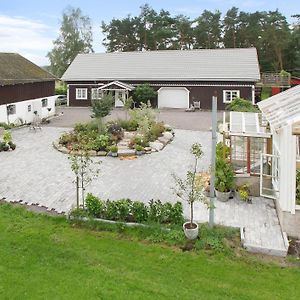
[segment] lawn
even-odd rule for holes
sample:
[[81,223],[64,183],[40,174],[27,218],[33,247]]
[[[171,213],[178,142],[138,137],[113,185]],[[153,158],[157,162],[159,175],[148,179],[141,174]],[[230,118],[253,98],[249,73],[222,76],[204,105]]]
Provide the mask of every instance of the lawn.
[[272,264],[259,262],[255,259],[249,260],[217,254],[208,254],[202,251],[194,252],[182,252],[173,248],[155,244],[141,242],[120,238],[118,233],[99,231],[92,231],[72,225],[62,218],[39,215],[8,205],[0,205],[0,299],[7,299],[265,299],[298,299],[300,295],[299,279],[300,275],[300,269],[294,268],[282,267]]

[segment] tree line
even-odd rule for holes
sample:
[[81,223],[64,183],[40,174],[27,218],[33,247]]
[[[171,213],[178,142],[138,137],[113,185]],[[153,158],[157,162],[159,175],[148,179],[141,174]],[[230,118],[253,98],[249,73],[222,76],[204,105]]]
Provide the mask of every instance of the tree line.
[[[107,52],[124,51],[134,51],[180,49],[180,50],[199,49],[232,48],[255,47],[258,52],[261,70],[265,72],[279,71],[284,69],[300,77],[300,15],[293,15],[293,24],[289,24],[286,17],[277,10],[273,11],[258,11],[251,13],[240,11],[236,6],[229,9],[224,15],[218,10],[214,11],[204,10],[200,16],[194,19],[184,15],[172,16],[169,11],[165,10],[156,11],[146,4],[141,7],[139,15],[135,16],[129,15],[122,19],[113,19],[108,23],[102,22],[101,28],[104,35],[103,43]],[[78,28],[78,22],[73,22],[77,29],[72,32],[74,39],[82,42],[77,49],[73,46],[71,51],[81,49],[75,54],[73,58],[80,52],[92,52],[90,19],[85,16],[81,16],[80,20],[85,21],[83,28]],[[52,64],[55,60],[51,55],[56,48],[63,45],[64,35],[70,39],[71,34],[64,34],[70,29],[63,24],[77,16],[64,13],[60,36],[54,43],[54,48],[48,55]],[[65,53],[60,48],[59,53]],[[66,44],[72,42],[65,40]],[[67,60],[68,65],[71,60]],[[83,33],[87,35],[86,39]]]

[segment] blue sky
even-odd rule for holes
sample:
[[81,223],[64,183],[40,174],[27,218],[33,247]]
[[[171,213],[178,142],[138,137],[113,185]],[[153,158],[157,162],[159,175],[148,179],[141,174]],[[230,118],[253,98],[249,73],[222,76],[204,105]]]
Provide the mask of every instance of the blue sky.
[[0,0],[0,52],[18,52],[39,65],[45,65],[49,63],[45,56],[52,47],[52,41],[58,36],[62,11],[68,6],[78,7],[82,9],[83,13],[91,18],[93,27],[94,39],[94,50],[101,53],[105,50],[102,44],[102,36],[100,27],[101,21],[109,22],[113,18],[123,18],[129,14],[136,15],[139,13],[139,7],[146,2],[156,10],[164,9],[170,11],[173,15],[182,14],[195,18],[200,15],[204,9],[211,10],[219,10],[224,13],[233,6],[235,6],[244,11],[250,12],[258,10],[273,10],[277,9],[287,17],[291,21],[290,15],[300,13],[300,1],[258,0],[247,0],[243,1],[233,0],[184,0],[144,1],[130,0],[126,1],[112,0],[108,1],[78,0],[74,1],[62,0],[53,0],[49,1],[45,0]]

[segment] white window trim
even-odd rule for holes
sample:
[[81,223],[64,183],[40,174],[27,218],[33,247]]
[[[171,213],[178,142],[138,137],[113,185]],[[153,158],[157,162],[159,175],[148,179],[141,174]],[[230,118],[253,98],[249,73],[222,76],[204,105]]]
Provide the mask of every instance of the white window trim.
[[[87,88],[76,88],[76,99],[79,100],[87,100],[88,97]],[[83,94],[82,92],[84,91],[84,95],[81,94]]]
[[[41,101],[42,105],[42,107],[48,107],[48,99],[47,98],[43,98]],[[44,104],[45,102],[45,106]]]
[[[11,104],[7,105],[7,114],[10,115],[15,115],[16,113],[16,105],[14,104]],[[12,107],[12,112],[11,110]]]
[[[233,99],[232,98],[232,93],[235,92],[237,93],[237,96],[235,97],[239,98],[240,96],[240,90],[223,90],[223,103],[231,103]],[[226,93],[227,93],[230,92],[230,96],[231,100],[229,101],[226,100]]]

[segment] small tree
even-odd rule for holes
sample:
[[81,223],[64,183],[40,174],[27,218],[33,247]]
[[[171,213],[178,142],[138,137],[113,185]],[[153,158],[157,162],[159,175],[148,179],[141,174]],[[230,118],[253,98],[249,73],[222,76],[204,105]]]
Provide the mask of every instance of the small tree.
[[112,109],[113,109],[113,105],[114,101],[113,97],[111,93],[107,93],[102,96],[101,99],[98,99],[92,100],[92,113],[93,111],[92,117],[97,119],[98,121],[98,127],[99,133],[101,133],[103,128],[103,124],[102,120],[105,116],[109,115]]
[[100,171],[99,166],[101,161],[96,162],[90,157],[89,153],[84,145],[80,144],[75,147],[76,150],[71,152],[68,158],[70,162],[72,171],[74,172],[76,178],[75,183],[76,181],[76,202],[77,208],[79,208],[80,188],[81,190],[81,198],[84,209],[85,204],[84,201],[84,192],[86,188],[92,181],[94,179],[98,177]]
[[152,100],[157,96],[157,92],[148,84],[142,84],[138,86],[137,86],[135,90],[134,89],[133,98],[134,100],[139,103],[147,103],[147,102]]
[[203,157],[203,152],[199,143],[195,143],[191,146],[191,150],[190,150],[194,157],[194,165],[192,169],[187,171],[186,178],[182,179],[179,177],[173,174],[174,179],[176,185],[173,190],[177,196],[188,203],[190,207],[190,223],[192,227],[194,216],[194,201],[204,201],[205,197],[204,195],[205,189],[204,185],[203,185],[202,181],[197,180],[197,167],[199,160]]
[[129,109],[129,113],[131,120],[135,120],[138,125],[138,129],[139,133],[146,137],[150,130],[151,126],[155,121],[157,116],[157,110],[153,109],[148,100],[148,104],[143,103],[142,102],[140,106],[141,107],[130,110]]
[[128,113],[131,108],[132,108],[134,102],[132,97],[128,97],[130,98],[126,98],[125,100],[121,100],[123,104],[126,111],[126,121],[128,118]]

